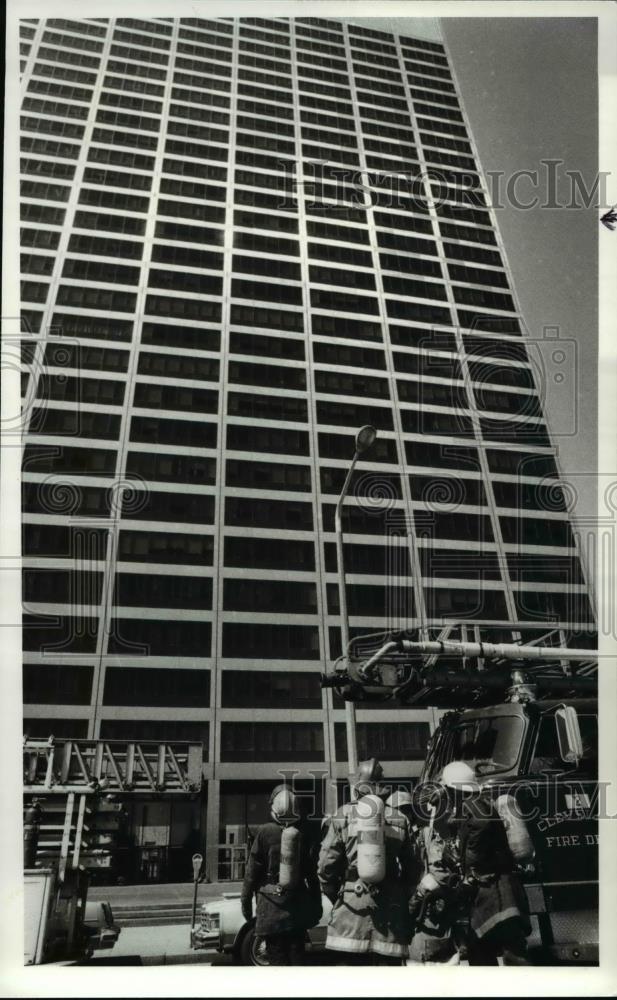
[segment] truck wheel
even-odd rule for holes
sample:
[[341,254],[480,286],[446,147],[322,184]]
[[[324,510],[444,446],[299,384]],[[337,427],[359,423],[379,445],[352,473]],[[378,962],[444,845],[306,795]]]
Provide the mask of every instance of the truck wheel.
[[250,926],[244,933],[237,949],[237,955],[240,964],[244,966],[269,966],[263,941],[255,935],[254,926]]

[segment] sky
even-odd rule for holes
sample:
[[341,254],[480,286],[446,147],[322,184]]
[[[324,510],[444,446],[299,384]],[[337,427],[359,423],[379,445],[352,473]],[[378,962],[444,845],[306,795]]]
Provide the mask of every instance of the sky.
[[[598,169],[596,18],[352,18],[354,24],[446,42],[484,174],[503,171],[499,189],[493,181],[496,216],[528,335],[534,344],[532,354],[541,376],[545,412],[569,494],[578,498],[571,513],[584,525],[596,516],[597,382],[597,273],[598,209],[541,207],[548,202],[549,169],[557,173],[555,205],[567,206],[571,200],[571,182],[565,171],[580,171],[590,191]],[[538,171],[538,184],[521,175],[514,190],[522,204],[538,199],[537,207],[525,209],[508,204],[506,181],[521,170]],[[563,161],[558,167],[543,167],[546,160]]]

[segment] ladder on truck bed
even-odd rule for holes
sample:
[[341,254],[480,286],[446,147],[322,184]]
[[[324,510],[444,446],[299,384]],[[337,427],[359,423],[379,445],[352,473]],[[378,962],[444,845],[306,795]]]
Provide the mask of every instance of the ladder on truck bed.
[[122,800],[126,797],[144,793],[195,794],[201,790],[203,747],[201,743],[169,743],[54,739],[42,740],[25,737],[23,746],[24,780],[24,803],[27,808],[36,802],[40,810],[39,832],[36,859],[37,864],[58,863],[58,878],[63,881],[69,869],[100,869],[112,866],[116,835],[123,816]]

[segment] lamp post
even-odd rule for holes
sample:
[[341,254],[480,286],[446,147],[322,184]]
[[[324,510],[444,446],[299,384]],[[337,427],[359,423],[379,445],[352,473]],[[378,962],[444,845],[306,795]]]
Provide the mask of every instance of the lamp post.
[[[349,629],[345,583],[342,517],[342,507],[348,491],[356,463],[361,454],[371,447],[377,436],[376,428],[366,424],[356,434],[355,451],[336,506],[335,515],[335,525],[336,541],[341,645],[342,655],[346,656],[349,640]],[[358,758],[356,732],[356,722],[355,703],[346,700],[346,730],[348,754],[348,767],[350,782],[358,767]]]

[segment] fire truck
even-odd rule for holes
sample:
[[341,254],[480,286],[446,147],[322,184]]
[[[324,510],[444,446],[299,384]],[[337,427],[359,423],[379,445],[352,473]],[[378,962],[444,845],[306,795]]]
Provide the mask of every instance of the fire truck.
[[522,870],[531,916],[530,954],[535,964],[598,964],[598,810],[601,788],[598,782],[597,689],[597,653],[588,649],[561,646],[559,629],[530,642],[499,643],[461,639],[466,627],[452,624],[435,639],[410,638],[402,632],[353,638],[333,673],[322,677],[322,685],[335,688],[343,698],[353,701],[397,700],[403,706],[435,708],[440,719],[429,741],[421,782],[437,782],[446,764],[454,760],[467,760],[474,768],[481,786],[497,799],[505,793],[513,797],[518,816],[525,820],[534,848],[533,861]]
[[25,964],[87,958],[94,948],[111,946],[117,936],[108,903],[96,909],[108,917],[103,928],[89,926],[87,894],[90,881],[103,871],[110,882],[118,859],[127,799],[138,796],[195,795],[201,790],[203,748],[201,744],[54,739],[52,735],[48,740],[24,739],[24,874],[25,896]]

